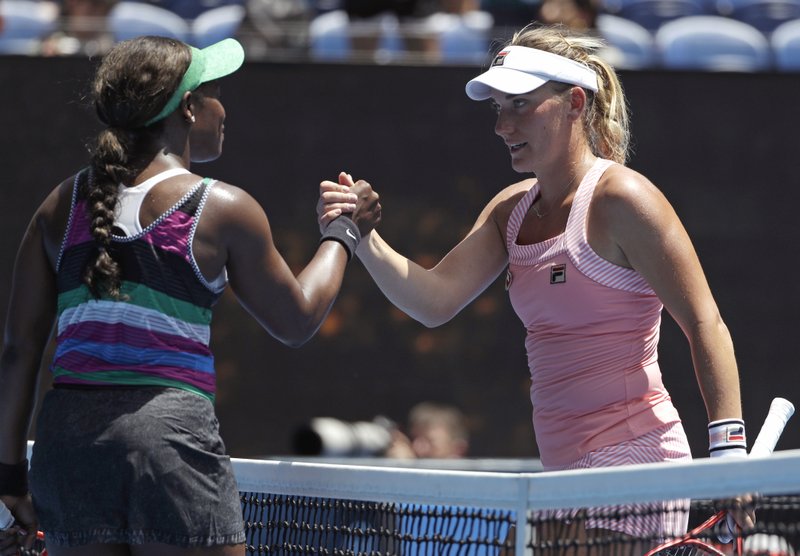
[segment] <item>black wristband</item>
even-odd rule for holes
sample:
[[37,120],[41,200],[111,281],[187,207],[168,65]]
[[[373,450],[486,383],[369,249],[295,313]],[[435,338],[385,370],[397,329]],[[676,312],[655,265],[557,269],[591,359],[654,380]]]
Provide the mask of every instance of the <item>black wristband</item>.
[[338,242],[343,245],[348,254],[348,260],[352,259],[354,253],[361,239],[361,235],[357,225],[348,216],[339,216],[326,227],[320,240],[320,243],[329,240],[333,240]]
[[28,484],[27,480],[28,470],[28,460],[26,459],[17,464],[8,464],[0,463],[0,495],[23,496],[28,493]]

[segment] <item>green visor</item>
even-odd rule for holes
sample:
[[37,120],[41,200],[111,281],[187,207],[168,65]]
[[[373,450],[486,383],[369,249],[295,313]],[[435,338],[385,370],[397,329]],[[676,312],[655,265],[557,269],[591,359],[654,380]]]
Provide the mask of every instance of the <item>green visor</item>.
[[190,46],[191,52],[191,62],[179,85],[159,114],[148,121],[145,125],[149,126],[169,116],[179,105],[184,93],[197,89],[201,84],[215,80],[231,74],[242,66],[244,59],[244,51],[242,46],[236,39],[228,38],[202,49],[198,49]]

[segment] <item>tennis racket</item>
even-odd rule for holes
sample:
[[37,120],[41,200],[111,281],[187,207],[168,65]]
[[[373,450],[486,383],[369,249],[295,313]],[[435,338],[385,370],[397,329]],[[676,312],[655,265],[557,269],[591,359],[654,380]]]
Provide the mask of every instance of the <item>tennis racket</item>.
[[[687,533],[684,537],[664,543],[647,552],[644,556],[699,556],[706,555],[727,556],[720,547],[712,545],[710,541],[715,535],[712,529],[719,523],[727,521],[726,527],[732,531],[736,530],[735,524],[725,510],[717,513],[701,524]],[[794,405],[784,398],[774,398],[771,403],[769,411],[750,452],[750,457],[762,457],[769,456],[773,451],[789,419],[794,414]],[[741,535],[735,535],[734,553],[740,555],[744,553],[743,540]]]

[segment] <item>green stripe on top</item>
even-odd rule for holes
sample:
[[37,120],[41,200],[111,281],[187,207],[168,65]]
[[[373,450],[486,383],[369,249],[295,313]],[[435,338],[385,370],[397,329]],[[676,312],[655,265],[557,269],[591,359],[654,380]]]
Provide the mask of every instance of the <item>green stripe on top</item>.
[[156,376],[149,375],[136,371],[124,371],[120,370],[110,371],[98,371],[90,373],[73,373],[61,367],[55,366],[51,368],[56,383],[69,384],[108,386],[120,385],[125,386],[150,386],[171,387],[191,392],[208,399],[213,403],[215,399],[214,395],[184,382]]
[[[120,301],[148,309],[156,310],[174,318],[193,324],[210,325],[212,318],[212,309],[204,308],[175,298],[141,284],[126,281],[122,283]],[[83,284],[77,288],[58,294],[58,313],[61,314],[65,310],[95,300],[86,285]],[[115,301],[111,298],[103,295],[102,299],[108,301]]]

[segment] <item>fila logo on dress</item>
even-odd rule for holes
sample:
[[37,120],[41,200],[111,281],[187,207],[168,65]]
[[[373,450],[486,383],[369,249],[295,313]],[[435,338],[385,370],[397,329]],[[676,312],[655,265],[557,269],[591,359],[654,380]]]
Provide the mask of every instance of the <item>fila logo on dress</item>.
[[550,284],[560,284],[566,282],[566,264],[558,264],[552,266],[550,272]]

